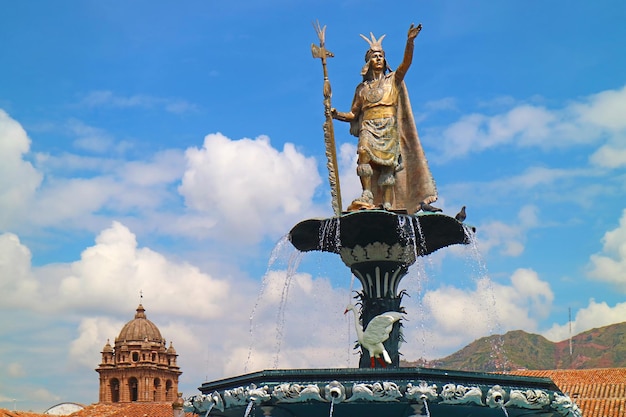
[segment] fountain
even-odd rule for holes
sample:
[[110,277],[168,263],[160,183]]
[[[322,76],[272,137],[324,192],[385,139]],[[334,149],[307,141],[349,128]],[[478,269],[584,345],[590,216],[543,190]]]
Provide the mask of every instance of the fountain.
[[[205,383],[199,388],[202,394],[189,397],[185,403],[186,410],[203,416],[238,417],[283,416],[312,417],[376,416],[383,415],[403,417],[414,416],[450,417],[493,416],[517,417],[526,416],[581,417],[579,409],[550,379],[452,370],[399,367],[400,320],[404,313],[401,303],[403,292],[398,290],[399,283],[415,260],[448,246],[469,243],[476,229],[464,224],[464,211],[452,218],[431,205],[437,200],[436,190],[420,145],[402,79],[411,62],[414,41],[422,26],[409,28],[404,59],[397,70],[388,74],[380,39],[362,37],[370,44],[363,73],[364,81],[358,87],[351,113],[340,113],[330,106],[330,89],[325,60],[333,55],[325,49],[325,28],[316,25],[320,45],[312,46],[313,56],[322,60],[324,72],[325,138],[331,189],[335,217],[305,220],[293,227],[289,234],[290,243],[301,252],[322,251],[338,254],[344,263],[360,281],[360,318],[363,328],[358,331],[362,351],[358,368],[332,369],[272,369]],[[350,122],[359,136],[359,159],[357,171],[363,187],[363,194],[351,203],[346,212],[342,211],[335,153],[333,119]]]

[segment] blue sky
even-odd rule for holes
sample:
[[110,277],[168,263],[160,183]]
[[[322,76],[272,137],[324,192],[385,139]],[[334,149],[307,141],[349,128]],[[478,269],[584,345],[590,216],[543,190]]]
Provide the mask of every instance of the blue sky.
[[[317,41],[311,22],[327,25],[327,47],[335,54],[328,66],[335,107],[348,110],[367,46],[358,34],[387,34],[383,45],[392,68],[400,63],[409,25],[421,22],[424,28],[415,42],[415,58],[406,78],[418,129],[439,190],[439,206],[452,216],[466,204],[469,223],[479,228],[476,248],[449,248],[417,263],[401,284],[412,296],[405,299],[407,343],[401,350],[407,359],[443,357],[481,336],[520,328],[559,341],[568,338],[568,308],[572,310],[574,333],[626,319],[626,53],[626,6],[623,2],[357,1],[108,2],[68,1],[0,2],[0,310],[0,407],[41,411],[61,401],[97,402],[99,350],[132,318],[142,290],[146,312],[180,353],[181,389],[190,396],[203,381],[263,368],[357,366],[351,347],[355,332],[342,313],[350,297],[351,275],[333,255],[306,253],[294,275],[289,274],[290,257],[298,255],[280,239],[300,220],[332,215],[322,139],[321,65],[311,57],[310,44]],[[335,124],[344,202],[359,194],[355,169],[355,141],[344,124]],[[276,246],[277,262],[267,266]]]

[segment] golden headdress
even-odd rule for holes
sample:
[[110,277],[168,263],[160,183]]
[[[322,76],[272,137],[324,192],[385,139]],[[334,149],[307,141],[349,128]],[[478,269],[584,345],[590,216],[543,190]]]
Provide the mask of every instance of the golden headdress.
[[[370,46],[365,55],[365,65],[362,69],[361,74],[364,78],[369,70],[369,63],[372,52],[382,52],[384,58],[385,54],[382,46],[382,42],[386,35],[387,34],[383,34],[380,38],[376,39],[376,38],[371,31],[369,40],[365,35],[361,34],[360,35]],[[392,70],[388,66],[385,58],[385,68],[390,71]]]

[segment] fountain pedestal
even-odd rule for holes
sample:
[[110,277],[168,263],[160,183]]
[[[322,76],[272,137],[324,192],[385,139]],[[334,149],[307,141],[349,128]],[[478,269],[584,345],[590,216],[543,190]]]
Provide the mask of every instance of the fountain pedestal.
[[[418,256],[425,256],[443,247],[455,244],[467,244],[474,229],[466,226],[449,216],[438,214],[411,215],[381,210],[368,210],[349,213],[337,218],[306,220],[294,226],[289,235],[291,243],[301,251],[325,251],[339,254],[344,263],[360,281],[363,290],[359,293],[361,305],[361,319],[364,329],[375,316],[389,311],[402,312],[401,303],[402,293],[398,291],[399,282],[408,273],[408,269],[416,260]],[[398,346],[401,339],[400,323],[396,322],[388,339],[383,343],[392,360],[391,367],[399,367],[399,356]],[[358,365],[363,368],[371,366],[368,352],[363,352]]]

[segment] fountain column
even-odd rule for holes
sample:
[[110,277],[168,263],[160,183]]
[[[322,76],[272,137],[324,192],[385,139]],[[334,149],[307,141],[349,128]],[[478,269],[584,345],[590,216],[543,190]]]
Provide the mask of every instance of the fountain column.
[[[361,319],[364,328],[376,316],[389,311],[402,312],[401,303],[402,295],[398,293],[398,286],[401,279],[407,274],[409,264],[397,257],[398,247],[395,251],[388,245],[377,241],[363,248],[359,246],[355,248],[342,248],[341,253],[342,260],[351,270],[361,283],[363,289],[359,294],[362,307],[361,314]],[[385,348],[389,354],[392,361],[389,367],[399,367],[399,344],[401,337],[400,322],[395,322],[388,340],[384,342]],[[370,367],[370,359],[366,351],[362,353],[359,363],[359,368],[365,368]]]

